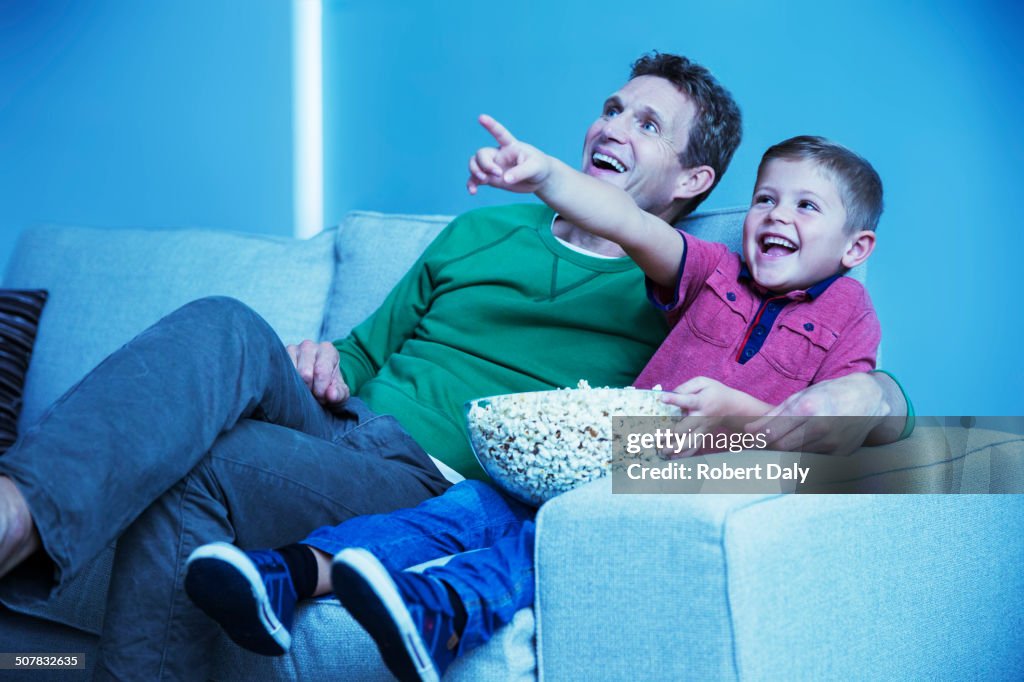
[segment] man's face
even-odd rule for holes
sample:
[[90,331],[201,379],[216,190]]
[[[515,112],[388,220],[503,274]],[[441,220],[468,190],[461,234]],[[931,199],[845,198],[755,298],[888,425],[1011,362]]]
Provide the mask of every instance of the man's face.
[[847,214],[837,186],[813,161],[774,159],[767,164],[758,178],[751,206],[744,221],[743,242],[744,258],[754,280],[767,289],[779,293],[805,289],[839,272],[842,266],[842,259],[854,238],[844,230]]
[[678,184],[684,170],[677,157],[685,148],[696,108],[689,98],[668,80],[654,76],[641,76],[631,80],[605,102],[602,114],[589,128],[584,144],[583,172],[616,185],[629,193],[641,209],[667,219],[673,214]]

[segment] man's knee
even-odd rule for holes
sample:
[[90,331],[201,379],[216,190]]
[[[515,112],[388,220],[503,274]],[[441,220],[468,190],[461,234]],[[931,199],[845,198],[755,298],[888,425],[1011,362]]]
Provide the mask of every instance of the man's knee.
[[238,299],[226,296],[209,296],[192,301],[179,308],[173,315],[176,324],[188,324],[200,326],[209,332],[220,330],[232,333],[244,331],[246,336],[259,330],[268,332],[276,339],[277,335],[265,320],[253,309]]
[[248,317],[259,316],[249,306],[237,299],[227,296],[216,295],[200,298],[192,301],[180,307],[179,312],[186,314],[212,319],[235,319],[241,317]]

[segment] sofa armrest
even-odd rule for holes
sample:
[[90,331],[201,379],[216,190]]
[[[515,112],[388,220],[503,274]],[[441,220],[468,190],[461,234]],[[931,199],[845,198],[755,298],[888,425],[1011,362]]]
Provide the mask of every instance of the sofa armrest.
[[725,516],[735,509],[757,503],[770,495],[612,495],[610,480],[606,478],[565,494],[543,506],[537,520],[537,609],[538,669],[550,680],[569,679],[578,661],[597,661],[593,679],[730,679],[734,677],[732,637],[721,530]]
[[588,679],[831,679],[883,677],[1012,677],[1024,670],[1024,575],[1019,560],[1024,554],[1024,495],[614,495],[606,478],[548,502],[538,517],[537,572],[538,666],[543,679],[571,679],[582,661],[593,662]]

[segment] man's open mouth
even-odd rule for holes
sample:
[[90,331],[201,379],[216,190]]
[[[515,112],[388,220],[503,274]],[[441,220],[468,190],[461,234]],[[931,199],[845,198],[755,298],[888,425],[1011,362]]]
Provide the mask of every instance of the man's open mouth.
[[605,170],[610,170],[619,173],[624,173],[627,169],[619,160],[609,155],[595,151],[592,156],[592,164],[597,168]]
[[774,235],[766,235],[760,238],[760,249],[763,254],[775,257],[780,257],[790,255],[798,250],[798,246],[791,241],[782,237]]

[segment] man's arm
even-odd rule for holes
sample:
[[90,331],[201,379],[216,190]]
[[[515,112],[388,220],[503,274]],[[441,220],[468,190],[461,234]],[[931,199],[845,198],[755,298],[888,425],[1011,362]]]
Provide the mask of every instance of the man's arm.
[[904,436],[908,422],[908,404],[900,386],[885,372],[860,372],[814,384],[791,396],[760,419],[746,426],[748,432],[770,433],[769,448],[783,451],[807,451],[843,455],[851,453],[862,445],[879,445],[894,442]]
[[432,294],[429,275],[430,257],[438,245],[445,241],[446,230],[433,242],[392,290],[378,309],[352,331],[346,338],[318,343],[310,340],[287,346],[287,350],[300,376],[320,403],[329,408],[340,406],[364,383],[374,377],[392,353],[396,352],[407,339],[413,335]]
[[481,185],[488,185],[514,192],[535,194],[568,221],[594,234],[619,244],[652,281],[664,286],[674,287],[685,243],[672,227],[659,218],[640,209],[628,193],[610,184],[577,171],[562,162],[515,138],[505,127],[490,116],[482,115],[479,120],[499,144],[499,148],[487,147],[480,150],[470,159],[470,177],[466,185],[471,194]]
[[888,416],[880,421],[867,435],[863,444],[873,446],[891,443],[909,436],[913,429],[913,415],[912,408],[902,388],[892,375],[883,371],[876,371],[868,375],[877,383],[882,392],[882,401],[888,410]]
[[352,329],[346,338],[334,340],[333,344],[339,353],[341,374],[352,392],[357,395],[364,384],[374,378],[391,356],[399,351],[407,341],[415,336],[424,316],[430,308],[435,294],[436,273],[449,259],[446,249],[450,248],[452,233],[463,220],[461,216],[455,218],[430,244],[369,317]]

